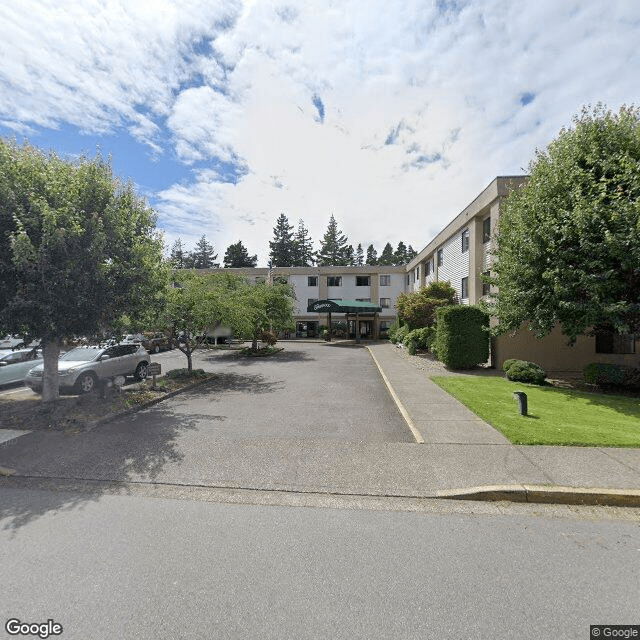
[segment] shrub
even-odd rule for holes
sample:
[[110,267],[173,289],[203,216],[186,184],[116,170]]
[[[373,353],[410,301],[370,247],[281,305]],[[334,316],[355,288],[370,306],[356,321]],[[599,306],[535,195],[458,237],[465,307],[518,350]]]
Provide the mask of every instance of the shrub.
[[261,342],[271,346],[275,345],[277,341],[277,336],[274,331],[263,330],[260,334],[259,338]]
[[405,338],[408,334],[410,330],[408,325],[401,325],[395,332],[395,343],[403,343]]
[[518,362],[522,362],[522,361],[515,359],[508,359],[504,361],[502,368],[503,372],[507,373],[507,372],[513,363]]
[[520,360],[513,360],[506,372],[506,377],[511,381],[528,383],[542,385],[545,383],[546,373],[540,366],[534,363]]
[[635,391],[640,390],[640,368],[627,368],[624,372],[623,386],[628,389]]
[[405,337],[403,342],[407,349],[407,351],[410,355],[414,355],[419,350],[428,350],[434,338],[436,329],[433,327],[424,327],[419,329],[415,329],[409,332]]
[[437,317],[435,339],[432,343],[438,358],[450,369],[466,369],[487,361],[489,356],[490,339],[488,314],[476,306],[453,305],[439,308],[435,311]]
[[396,321],[389,326],[389,327],[387,331],[387,336],[389,340],[393,343],[397,343],[397,341],[396,334],[398,329],[400,328],[400,324]]
[[437,308],[455,303],[456,297],[456,292],[449,282],[433,282],[420,290],[407,294],[403,293],[398,296],[396,303],[399,318],[403,323],[408,324],[411,329],[433,326],[436,319],[435,312]]
[[583,375],[586,382],[603,386],[609,386],[620,385],[624,382],[625,373],[621,366],[615,364],[601,363],[591,363],[583,369]]

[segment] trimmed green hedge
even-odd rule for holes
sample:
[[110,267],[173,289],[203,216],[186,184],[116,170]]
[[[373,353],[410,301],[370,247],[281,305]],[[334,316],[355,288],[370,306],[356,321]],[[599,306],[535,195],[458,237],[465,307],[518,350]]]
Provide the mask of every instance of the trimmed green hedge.
[[511,360],[511,364],[505,369],[506,364],[510,361],[505,361],[503,368],[506,372],[506,376],[509,381],[521,382],[540,385],[544,385],[546,376],[545,371],[538,365],[532,362],[517,360]]
[[415,355],[418,350],[428,350],[430,347],[434,339],[436,330],[435,327],[424,327],[422,328],[415,329],[407,333],[403,341],[408,353],[411,355]]
[[622,385],[625,377],[625,372],[623,368],[617,364],[597,363],[591,363],[583,369],[583,375],[586,382],[606,386]]
[[488,361],[490,348],[489,315],[478,307],[463,305],[452,305],[436,309],[436,331],[434,345],[438,359],[451,369],[467,369]]

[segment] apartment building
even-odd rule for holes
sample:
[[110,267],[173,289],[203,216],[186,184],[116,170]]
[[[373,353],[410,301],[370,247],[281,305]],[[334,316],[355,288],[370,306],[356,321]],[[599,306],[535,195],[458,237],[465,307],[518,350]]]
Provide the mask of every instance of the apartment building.
[[[294,312],[296,325],[295,335],[299,337],[318,337],[320,326],[328,326],[329,318],[327,313],[308,312],[308,306],[319,300],[352,301],[373,303],[380,307],[380,312],[359,314],[356,328],[354,319],[332,314],[332,325],[347,334],[365,337],[375,337],[383,334],[396,318],[395,302],[399,294],[405,292],[405,266],[323,266],[301,267],[248,268],[208,270],[213,273],[220,271],[244,275],[251,282],[257,283],[269,279],[281,279],[292,286],[295,296]],[[348,323],[346,329],[341,325]]]

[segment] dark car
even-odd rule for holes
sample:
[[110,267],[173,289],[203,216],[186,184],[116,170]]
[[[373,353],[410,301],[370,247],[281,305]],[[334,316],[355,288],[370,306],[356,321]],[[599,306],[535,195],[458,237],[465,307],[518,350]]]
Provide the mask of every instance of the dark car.
[[169,350],[175,348],[172,339],[161,332],[155,332],[157,333],[145,334],[142,344],[150,353],[157,353],[162,350]]

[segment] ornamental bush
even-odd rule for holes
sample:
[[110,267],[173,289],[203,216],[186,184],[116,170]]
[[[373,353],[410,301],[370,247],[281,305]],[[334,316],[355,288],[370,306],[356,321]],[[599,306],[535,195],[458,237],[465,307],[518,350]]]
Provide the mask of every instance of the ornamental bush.
[[434,339],[436,330],[435,327],[424,327],[419,329],[415,329],[407,333],[403,341],[408,353],[411,355],[415,355],[418,350],[429,350],[430,346]]
[[507,373],[512,364],[516,362],[522,362],[522,361],[515,359],[508,359],[504,361],[502,368],[503,372]]
[[488,314],[476,306],[458,305],[452,305],[436,309],[436,331],[433,346],[438,358],[448,367],[452,369],[467,369],[487,361],[489,357],[490,339]]
[[517,360],[513,360],[511,364],[506,371],[506,377],[511,381],[542,385],[545,383],[546,373],[540,366],[532,362]]
[[603,386],[611,386],[620,385],[624,382],[625,373],[623,368],[616,364],[600,363],[591,363],[583,369],[583,375],[586,382]]

